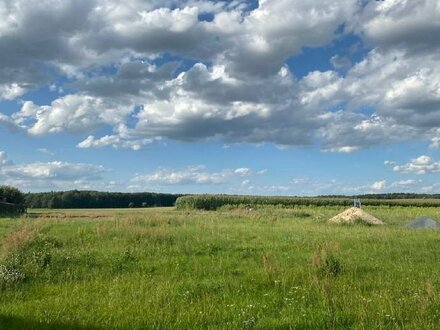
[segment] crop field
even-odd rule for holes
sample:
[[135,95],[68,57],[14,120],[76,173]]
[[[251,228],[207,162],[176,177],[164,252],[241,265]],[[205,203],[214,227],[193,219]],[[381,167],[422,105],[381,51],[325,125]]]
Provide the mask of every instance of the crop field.
[[[229,195],[187,195],[178,197],[175,204],[178,209],[189,209],[216,210],[223,207],[250,207],[273,206],[284,207],[307,206],[353,206],[353,198],[343,197],[291,197],[269,196],[251,196]],[[440,207],[440,198],[407,198],[403,199],[373,198],[362,198],[363,202],[371,206],[390,206],[427,207]]]
[[440,207],[367,206],[363,209],[384,221],[386,226],[374,227],[359,225],[331,225],[325,221],[344,210],[345,206],[299,206],[288,208],[269,206],[254,207],[221,207],[215,211],[166,208],[111,210],[35,210],[26,218],[0,218],[0,329],[404,329],[440,329],[440,231],[408,229],[403,226],[419,215],[440,219]]

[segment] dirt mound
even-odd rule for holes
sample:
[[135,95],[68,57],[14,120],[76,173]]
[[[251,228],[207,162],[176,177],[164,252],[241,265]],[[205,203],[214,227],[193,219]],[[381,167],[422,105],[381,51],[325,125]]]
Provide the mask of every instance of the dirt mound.
[[406,227],[410,228],[419,229],[440,229],[440,223],[431,218],[425,217],[419,217],[414,220],[406,225]]
[[352,224],[360,222],[361,223],[365,223],[371,225],[382,225],[385,223],[380,220],[364,211],[360,208],[352,207],[339,214],[332,218],[328,221],[329,223],[342,224]]

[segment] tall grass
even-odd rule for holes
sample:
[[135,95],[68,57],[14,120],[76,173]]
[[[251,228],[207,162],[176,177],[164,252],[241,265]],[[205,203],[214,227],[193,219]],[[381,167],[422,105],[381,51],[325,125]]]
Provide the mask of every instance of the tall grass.
[[[325,222],[345,207],[298,207],[292,208],[222,209],[216,212],[188,210],[146,210],[142,212],[107,213],[108,217],[41,219],[31,229],[36,231],[32,235],[20,226],[4,234],[0,241],[7,251],[0,264],[11,264],[25,277],[0,287],[0,328],[11,329],[33,328],[160,329],[327,329],[331,328],[386,329],[438,329],[440,324],[440,262],[440,232],[411,230],[401,227],[412,218],[421,214],[440,219],[439,208],[371,207],[366,210],[385,221],[387,225],[380,228],[359,226],[332,226]],[[0,224],[11,220],[0,220]]]

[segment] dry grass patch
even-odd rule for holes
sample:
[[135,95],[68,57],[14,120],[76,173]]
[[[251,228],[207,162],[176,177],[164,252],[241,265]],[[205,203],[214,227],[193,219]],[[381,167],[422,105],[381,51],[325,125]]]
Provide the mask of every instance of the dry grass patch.
[[31,242],[35,239],[38,233],[38,228],[27,223],[19,226],[19,227],[5,235],[1,242],[1,257],[5,257],[6,255],[17,251]]

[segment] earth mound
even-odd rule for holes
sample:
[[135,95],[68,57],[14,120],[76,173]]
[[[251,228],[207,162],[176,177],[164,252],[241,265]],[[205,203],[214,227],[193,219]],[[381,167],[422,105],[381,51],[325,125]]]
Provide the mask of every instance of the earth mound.
[[329,223],[340,224],[345,224],[364,223],[370,225],[384,225],[384,222],[375,217],[359,208],[352,207],[335,216],[328,221]]
[[418,217],[411,222],[406,225],[406,227],[410,228],[419,229],[440,229],[440,223],[431,218],[425,217]]

